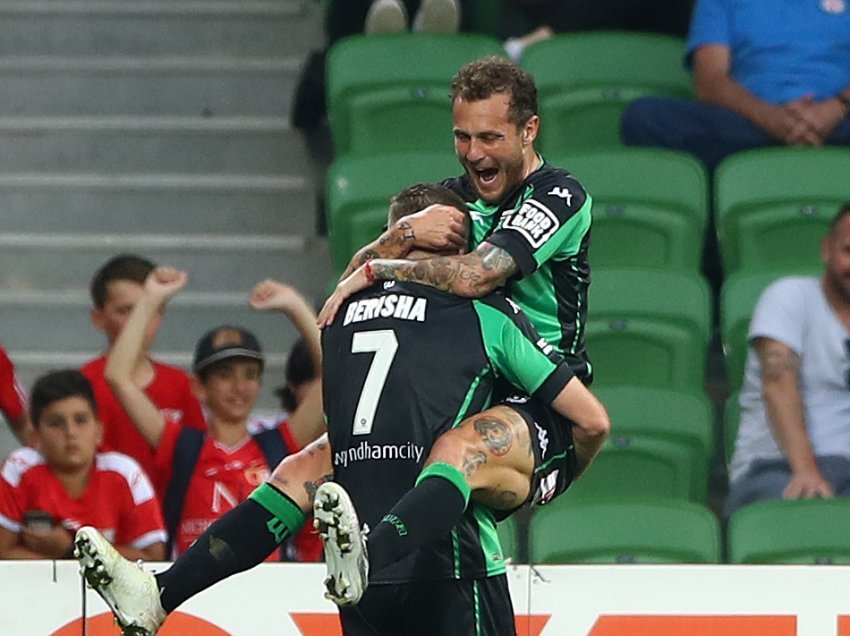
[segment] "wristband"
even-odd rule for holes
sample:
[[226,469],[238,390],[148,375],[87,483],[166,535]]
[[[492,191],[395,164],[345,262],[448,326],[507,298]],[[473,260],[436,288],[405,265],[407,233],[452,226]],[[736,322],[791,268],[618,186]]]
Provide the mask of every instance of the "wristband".
[[375,278],[374,273],[372,269],[371,260],[367,260],[364,266],[364,273],[368,282],[371,284],[375,283]]

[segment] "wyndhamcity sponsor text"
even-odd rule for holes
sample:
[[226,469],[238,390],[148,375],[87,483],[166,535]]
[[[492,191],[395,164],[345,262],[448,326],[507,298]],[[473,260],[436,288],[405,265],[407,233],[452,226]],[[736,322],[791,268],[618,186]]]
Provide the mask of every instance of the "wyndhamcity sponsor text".
[[424,456],[424,447],[412,443],[400,444],[386,444],[374,445],[365,440],[357,446],[334,452],[334,465],[346,467],[351,463],[363,461],[399,460],[421,462]]

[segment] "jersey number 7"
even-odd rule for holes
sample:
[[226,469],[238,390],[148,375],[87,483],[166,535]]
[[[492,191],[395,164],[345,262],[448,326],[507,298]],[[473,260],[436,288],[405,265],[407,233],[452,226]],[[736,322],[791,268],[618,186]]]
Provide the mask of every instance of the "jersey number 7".
[[371,433],[377,406],[392,363],[398,348],[398,343],[394,330],[379,330],[367,332],[360,332],[353,334],[351,353],[374,353],[359,399],[354,418],[353,435],[366,435]]

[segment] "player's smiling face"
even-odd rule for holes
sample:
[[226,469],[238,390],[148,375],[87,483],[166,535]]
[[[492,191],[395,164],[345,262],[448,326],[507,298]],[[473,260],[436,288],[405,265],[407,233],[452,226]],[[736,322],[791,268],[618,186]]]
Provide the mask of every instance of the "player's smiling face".
[[480,198],[489,203],[497,203],[511,189],[520,183],[530,172],[536,164],[533,142],[536,136],[539,119],[535,116],[520,126],[509,120],[510,96],[496,93],[485,99],[469,101],[458,98],[453,103],[453,118],[455,150]]

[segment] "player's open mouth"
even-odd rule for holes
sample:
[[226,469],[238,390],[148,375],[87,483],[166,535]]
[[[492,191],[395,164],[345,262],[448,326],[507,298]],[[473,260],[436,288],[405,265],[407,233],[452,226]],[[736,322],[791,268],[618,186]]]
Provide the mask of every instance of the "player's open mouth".
[[476,173],[480,181],[485,184],[490,184],[494,182],[498,174],[498,169],[494,168],[476,169]]

